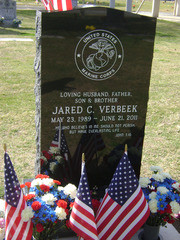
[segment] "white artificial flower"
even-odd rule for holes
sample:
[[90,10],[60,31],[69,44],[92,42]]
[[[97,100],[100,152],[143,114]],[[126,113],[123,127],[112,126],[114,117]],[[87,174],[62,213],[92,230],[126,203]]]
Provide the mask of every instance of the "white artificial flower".
[[36,195],[36,192],[34,191],[30,191],[29,194],[33,194]]
[[52,178],[43,178],[42,180],[42,184],[43,184],[50,187],[54,185],[54,182]]
[[156,174],[152,174],[152,178],[153,178],[157,181],[163,182],[164,180],[164,179],[163,175],[162,175],[158,173]]
[[48,162],[47,158],[44,156],[42,156],[39,158],[43,160],[46,165]]
[[1,229],[0,227],[0,239],[4,239],[5,237],[5,228]]
[[51,162],[49,166],[50,171],[53,172],[55,168],[56,164],[55,162]]
[[48,193],[46,194],[43,196],[42,195],[42,199],[45,203],[46,201],[46,204],[51,205],[53,206],[55,201],[57,200],[56,196],[55,198],[53,194],[49,193]]
[[50,147],[49,152],[53,154],[55,154],[59,153],[59,148],[57,147]]
[[175,201],[171,201],[170,204],[173,214],[179,214],[180,210],[180,206],[179,203],[174,200]]
[[155,199],[151,199],[153,200],[150,200],[148,204],[149,204],[150,211],[153,213],[156,213],[158,209],[157,205],[158,201]]
[[58,162],[63,158],[61,156],[56,156],[55,158]]
[[56,207],[55,211],[56,215],[60,221],[61,220],[62,220],[66,219],[66,215],[67,215],[65,211],[66,210],[60,207]]
[[149,183],[151,183],[150,179],[147,177],[142,177],[139,179],[139,183],[142,188],[146,188],[147,187]]
[[38,178],[36,179],[34,179],[31,183],[31,187],[34,187],[38,185],[38,186],[41,185],[42,185],[42,179]]
[[1,199],[0,200],[0,211],[5,212],[5,200]]
[[60,186],[58,186],[57,190],[60,191],[64,190],[64,187]]
[[170,174],[168,173],[162,172],[161,175],[163,175],[164,179],[166,178],[171,179],[172,178]]
[[47,164],[48,161],[46,157],[45,156],[41,156],[41,159],[45,161],[43,162],[46,162]]
[[151,165],[150,170],[154,172],[159,172],[160,173],[164,170],[159,166],[152,166]]
[[174,188],[179,191],[180,191],[180,185],[177,181],[176,183],[173,183],[172,186]]
[[165,187],[161,186],[157,188],[157,192],[158,191],[162,194],[166,194],[169,190]]
[[156,192],[154,192],[154,191],[150,193],[149,196],[149,197],[151,200],[156,198],[157,195]]
[[22,211],[21,215],[22,219],[24,222],[28,222],[34,215],[33,209],[29,206],[28,206]]
[[76,196],[77,190],[76,186],[72,184],[69,184],[64,187],[64,192],[66,195],[70,195],[70,196],[73,200]]

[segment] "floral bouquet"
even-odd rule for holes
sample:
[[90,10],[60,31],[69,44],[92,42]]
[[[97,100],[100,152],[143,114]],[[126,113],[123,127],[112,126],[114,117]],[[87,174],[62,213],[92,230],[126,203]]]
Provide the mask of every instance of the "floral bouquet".
[[152,165],[151,170],[153,173],[151,178],[144,177],[140,178],[139,182],[149,205],[150,211],[150,216],[147,221],[146,223],[149,225],[154,226],[165,226],[167,222],[169,223],[173,223],[174,221],[174,215],[179,213],[180,211],[180,187],[179,183],[172,179],[169,173],[164,173],[162,169],[157,166],[153,166]]
[[54,179],[58,179],[64,184],[68,182],[70,177],[70,175],[68,163],[65,158],[65,156],[63,157],[58,147],[50,147],[49,151],[42,151],[42,156],[40,157],[41,169],[41,173],[45,174],[53,178]]
[[24,209],[22,213],[22,217],[24,221],[28,221],[32,217],[33,227],[33,235],[35,239],[42,240],[46,239],[47,240],[51,239],[56,236],[58,231],[61,229],[61,232],[66,230],[68,230],[68,222],[73,204],[76,195],[77,189],[75,185],[69,184],[64,187],[62,187],[60,182],[51,178],[46,175],[39,174],[32,182],[27,182],[21,185],[21,188],[28,187],[29,193],[24,196],[27,203],[27,208]]

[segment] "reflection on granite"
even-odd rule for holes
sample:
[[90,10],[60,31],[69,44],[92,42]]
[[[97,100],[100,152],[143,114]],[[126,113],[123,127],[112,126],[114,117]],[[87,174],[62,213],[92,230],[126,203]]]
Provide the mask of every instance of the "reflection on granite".
[[142,153],[145,124],[149,91],[151,67],[152,62],[156,20],[152,18],[108,8],[95,7],[95,8],[85,8],[64,12],[56,12],[52,13],[42,12],[38,13],[37,32],[38,50],[41,46],[41,56],[39,60],[41,68],[40,77],[41,102],[37,103],[41,113],[41,131],[40,142],[41,150],[48,150],[56,132],[55,128],[61,121],[70,154],[68,161],[73,172],[73,176],[68,180],[77,184],[80,176],[81,154],[85,153],[88,176],[91,189],[98,187],[99,195],[103,195],[104,190],[108,185],[119,161],[123,154],[125,144],[128,144],[128,155],[137,176],[139,178]]

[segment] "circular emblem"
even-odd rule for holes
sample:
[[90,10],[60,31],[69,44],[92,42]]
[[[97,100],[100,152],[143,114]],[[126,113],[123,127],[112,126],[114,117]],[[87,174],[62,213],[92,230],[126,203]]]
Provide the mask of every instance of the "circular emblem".
[[111,77],[118,71],[122,64],[124,55],[123,47],[119,39],[112,33],[108,31],[104,30],[94,30],[83,36],[78,43],[75,52],[75,62],[77,67],[82,74],[86,77],[92,80],[99,81],[107,79]]

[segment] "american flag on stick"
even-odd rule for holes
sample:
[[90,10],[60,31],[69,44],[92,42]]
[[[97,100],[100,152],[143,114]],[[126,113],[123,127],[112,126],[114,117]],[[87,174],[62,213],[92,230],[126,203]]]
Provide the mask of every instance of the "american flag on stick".
[[[78,234],[81,238],[88,240],[98,240],[97,230],[95,220],[94,213],[91,200],[90,192],[88,184],[87,176],[85,167],[85,163],[83,160],[82,165],[82,170],[81,175],[80,182],[78,187],[77,196],[75,200],[71,214],[69,223],[72,230]],[[83,157],[84,159],[84,153],[83,155],[82,159]]]
[[65,136],[63,128],[61,121],[58,127],[56,127],[57,130],[55,134],[54,138],[51,143],[50,146],[51,147],[56,147],[60,149],[60,152],[65,159],[68,165],[68,169],[70,173],[68,174],[72,175],[71,170],[70,164],[70,160],[71,158],[70,153],[67,142]]
[[138,230],[145,222],[149,216],[150,212],[147,202],[139,184],[126,152],[120,161],[114,174],[108,189],[99,208],[96,216],[96,220],[99,239],[102,240],[129,240]]
[[23,210],[26,206],[26,203],[23,196],[18,179],[15,172],[11,161],[9,155],[5,152],[4,158],[5,166],[5,170],[4,174],[5,178],[5,228],[6,232],[5,236],[5,240],[31,240],[33,227],[31,220],[25,223],[22,219],[21,214]]
[[50,146],[53,147],[58,147],[60,150],[62,155],[65,157],[66,161],[68,161],[70,157],[70,154],[67,142],[65,136],[63,128],[62,123],[60,123],[59,127],[56,127],[57,130],[53,140],[52,141]]
[[71,0],[42,0],[43,3],[46,10],[49,11],[63,11],[72,10],[72,4]]

